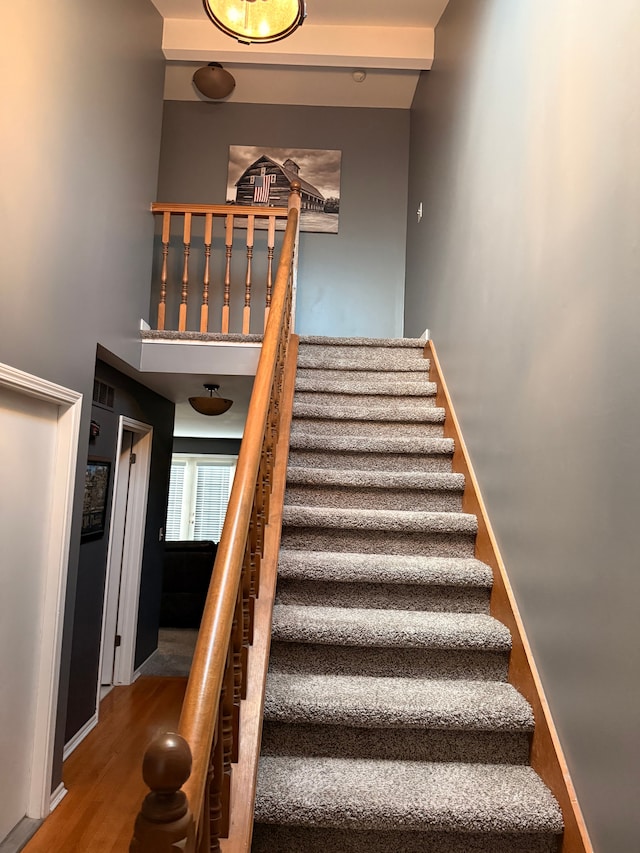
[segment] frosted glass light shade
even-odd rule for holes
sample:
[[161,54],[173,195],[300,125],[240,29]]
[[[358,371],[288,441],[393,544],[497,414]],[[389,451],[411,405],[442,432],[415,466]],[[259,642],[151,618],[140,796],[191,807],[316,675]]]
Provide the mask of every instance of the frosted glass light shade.
[[304,0],[203,0],[205,11],[214,24],[225,33],[243,43],[265,43],[277,41],[290,35],[304,20],[306,13]]

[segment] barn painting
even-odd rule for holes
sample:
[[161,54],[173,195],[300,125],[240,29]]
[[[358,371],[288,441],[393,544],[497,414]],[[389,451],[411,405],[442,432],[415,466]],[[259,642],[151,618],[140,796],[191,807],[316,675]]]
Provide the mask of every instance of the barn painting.
[[291,180],[298,179],[301,185],[301,209],[300,230],[330,233],[338,233],[339,220],[341,151],[317,149],[267,148],[252,146],[230,146],[227,188],[227,203],[271,207],[286,206]]

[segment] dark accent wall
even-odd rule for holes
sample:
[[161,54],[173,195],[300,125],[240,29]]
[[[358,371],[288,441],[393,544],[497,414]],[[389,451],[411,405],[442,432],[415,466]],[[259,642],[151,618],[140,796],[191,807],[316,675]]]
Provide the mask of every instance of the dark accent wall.
[[[390,338],[402,334],[409,134],[409,110],[335,108],[166,101],[164,113],[157,199],[164,202],[221,203],[225,198],[229,144],[334,149],[342,150],[342,177],[339,234],[302,233],[300,250],[296,330],[302,334],[355,335]],[[155,315],[157,305],[152,298],[151,317]]]
[[[109,491],[109,511],[113,491],[119,417],[122,415],[153,426],[152,450],[140,593],[135,662],[137,668],[156,649],[159,617],[164,548],[159,534],[165,523],[169,475],[173,440],[174,404],[153,392],[98,359],[94,376],[116,389],[113,410],[93,404],[92,417],[100,426],[100,435],[89,444],[88,456],[109,459],[112,464]],[[69,740],[96,712],[96,692],[98,673],[110,517],[105,534],[100,539],[81,542],[75,600],[67,716],[65,741]]]
[[237,455],[240,449],[241,439],[227,438],[199,438],[175,437],[173,441],[173,452],[178,453],[232,455]]
[[640,88],[637,3],[626,0],[603,7],[599,0],[451,0],[436,31],[436,62],[420,81],[412,109],[410,211],[423,201],[426,215],[420,224],[408,218],[406,332],[411,335],[431,329],[509,573],[595,848],[600,853],[636,850],[640,831],[638,812],[640,625],[637,608],[640,597],[637,515],[640,504],[640,454],[638,450],[640,336],[639,169],[640,112],[637,95]]

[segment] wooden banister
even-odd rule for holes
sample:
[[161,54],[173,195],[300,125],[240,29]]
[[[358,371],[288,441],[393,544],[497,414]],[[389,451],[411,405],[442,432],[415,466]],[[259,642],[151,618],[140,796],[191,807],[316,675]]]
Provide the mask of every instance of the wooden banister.
[[[188,812],[181,808],[179,827],[174,828],[171,811],[163,812],[161,798],[154,797],[154,808],[141,811],[130,850],[139,853],[169,853],[176,837],[183,839],[185,853],[219,851],[218,837],[225,834],[228,824],[231,763],[238,757],[240,698],[246,692],[247,654],[252,632],[253,602],[259,591],[259,572],[268,514],[268,496],[273,478],[274,453],[280,415],[280,395],[290,332],[294,261],[300,204],[300,184],[293,182],[288,216],[266,329],[232,489],[201,624],[179,724],[179,735],[189,747],[192,759],[191,773],[178,792],[175,773],[166,781],[158,770],[153,777],[153,792],[170,790],[173,804],[180,793],[185,794]],[[185,813],[193,816],[194,832],[185,832]],[[230,216],[229,206],[221,206],[225,216]],[[175,839],[159,845],[159,838]],[[158,824],[163,825],[163,833],[158,834]]]
[[[199,301],[200,321],[192,331],[230,333],[231,301],[237,302],[241,319],[236,330],[246,336],[250,333],[252,290],[254,284],[264,286],[264,322],[256,332],[266,328],[272,295],[272,269],[277,223],[282,230],[289,208],[260,205],[211,205],[156,202],[151,205],[152,213],[162,217],[160,267],[156,274],[159,278],[157,329],[163,331],[169,328],[184,332],[188,330],[188,315],[196,316],[189,308],[190,300]],[[246,248],[246,265],[243,273],[232,269],[234,238],[239,241],[243,235]],[[170,257],[179,251],[177,233],[172,246],[171,229],[177,217],[182,224],[181,273],[170,262]],[[220,325],[217,329],[209,327],[211,301],[216,295],[222,305]],[[190,267],[202,269],[201,294],[193,293],[195,283],[191,280]],[[224,256],[214,251],[215,239],[224,240]],[[195,227],[194,218],[204,219],[204,233],[202,237]],[[267,232],[263,242],[256,240],[258,232]],[[265,259],[254,267],[254,249],[256,261],[260,261],[262,251]]]

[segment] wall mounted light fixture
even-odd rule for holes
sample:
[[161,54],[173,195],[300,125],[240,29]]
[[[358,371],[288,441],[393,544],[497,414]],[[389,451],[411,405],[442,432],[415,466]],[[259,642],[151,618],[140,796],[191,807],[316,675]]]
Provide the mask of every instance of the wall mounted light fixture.
[[245,44],[275,42],[288,36],[300,26],[306,16],[306,8],[304,0],[203,0],[204,8],[211,21],[224,33]]
[[199,92],[209,99],[218,100],[225,98],[232,92],[236,85],[234,77],[217,62],[211,62],[206,66],[199,68],[193,75],[192,82]]
[[[193,409],[201,414],[209,416],[220,415],[226,412],[233,404],[232,400],[221,398],[218,392],[220,385],[211,383],[205,383],[204,388],[209,392],[209,396],[193,397],[189,397],[189,402]],[[216,396],[212,396],[215,392]]]

